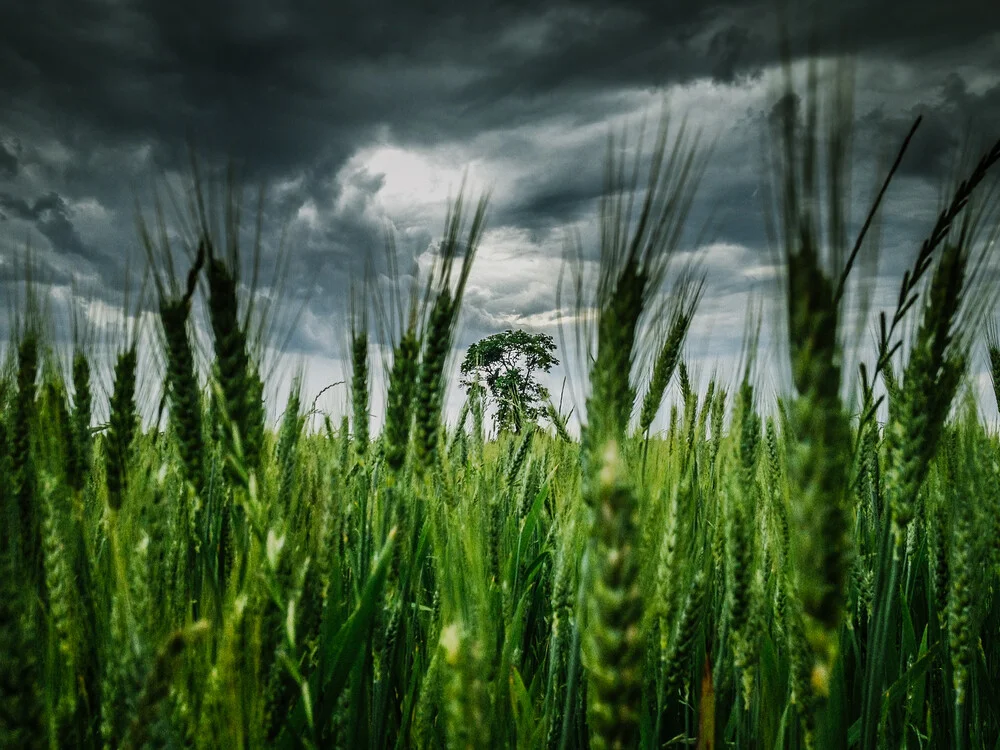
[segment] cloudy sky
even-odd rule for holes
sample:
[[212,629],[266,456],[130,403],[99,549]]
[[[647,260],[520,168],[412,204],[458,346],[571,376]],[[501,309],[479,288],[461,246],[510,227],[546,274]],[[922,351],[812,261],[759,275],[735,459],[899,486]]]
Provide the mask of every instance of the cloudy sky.
[[[423,258],[440,234],[448,201],[467,171],[472,190],[492,189],[489,223],[468,289],[458,350],[484,335],[515,326],[557,334],[556,288],[567,230],[579,232],[585,247],[596,249],[596,210],[608,133],[635,132],[644,115],[654,126],[665,96],[671,112],[716,144],[697,198],[688,250],[698,250],[709,279],[688,355],[703,381],[738,356],[748,302],[770,294],[775,274],[762,221],[762,133],[781,91],[776,1],[558,0],[554,2],[296,2],[157,0],[49,0],[0,3],[0,291],[0,340],[8,339],[9,313],[25,268],[16,258],[30,241],[39,285],[61,305],[75,283],[97,325],[121,305],[126,257],[137,267],[145,261],[136,235],[136,205],[148,208],[154,185],[183,185],[191,140],[206,166],[236,160],[250,183],[267,185],[263,253],[273,259],[282,230],[290,256],[282,302],[301,313],[280,358],[283,373],[302,363],[310,394],[340,378],[349,285],[370,262],[383,271],[385,222],[391,222],[403,258]],[[856,61],[857,157],[852,202],[858,223],[883,169],[918,113],[925,118],[887,200],[881,232],[882,258],[876,290],[891,295],[902,269],[931,225],[956,154],[969,135],[975,144],[1000,136],[1000,6],[992,0],[848,0],[838,3],[787,3],[796,60],[810,52],[826,59],[847,55]],[[562,369],[549,382],[558,389]]]

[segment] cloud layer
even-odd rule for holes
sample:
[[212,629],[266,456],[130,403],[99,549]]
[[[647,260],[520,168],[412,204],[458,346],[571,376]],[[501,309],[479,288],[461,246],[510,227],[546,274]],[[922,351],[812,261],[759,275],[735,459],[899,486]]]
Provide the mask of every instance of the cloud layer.
[[[490,223],[470,286],[459,349],[481,336],[512,326],[557,331],[556,287],[566,231],[578,231],[588,253],[596,252],[596,216],[608,132],[636,129],[643,116],[654,125],[665,93],[671,112],[716,145],[691,220],[690,248],[700,239],[710,282],[703,314],[692,335],[721,361],[739,355],[740,321],[752,290],[761,291],[774,274],[761,218],[764,128],[780,100],[780,49],[774,3],[577,0],[539,5],[515,0],[495,3],[319,3],[205,2],[142,0],[57,0],[45,3],[6,3],[0,11],[0,253],[0,286],[9,299],[24,271],[14,257],[30,238],[40,281],[57,288],[75,287],[113,306],[121,304],[126,257],[137,267],[144,259],[134,228],[137,204],[149,213],[154,180],[187,175],[189,142],[208,166],[238,161],[249,184],[267,184],[264,270],[270,268],[282,235],[289,254],[285,306],[304,310],[288,343],[288,355],[337,365],[351,278],[386,272],[383,246],[388,221],[407,260],[422,257],[440,234],[447,202],[467,175],[470,186],[492,189]],[[1000,135],[1000,10],[990,0],[963,0],[951,3],[853,0],[836,4],[794,6],[787,23],[795,57],[850,55],[856,59],[857,156],[852,206],[859,221],[883,166],[918,113],[925,119],[890,195],[884,222],[882,274],[898,273],[932,221],[941,189],[969,132]]]

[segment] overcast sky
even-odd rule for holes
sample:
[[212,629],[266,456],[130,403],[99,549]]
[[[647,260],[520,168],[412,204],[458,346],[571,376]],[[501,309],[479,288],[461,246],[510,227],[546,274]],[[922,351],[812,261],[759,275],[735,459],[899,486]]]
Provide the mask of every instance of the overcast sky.
[[[447,203],[467,170],[472,190],[492,189],[490,220],[469,286],[458,351],[483,335],[514,326],[557,334],[556,286],[567,229],[579,231],[585,247],[596,251],[596,215],[607,135],[627,129],[634,135],[643,115],[655,124],[665,94],[671,112],[717,143],[698,194],[688,250],[710,218],[699,252],[709,276],[703,305],[688,353],[702,381],[737,358],[749,300],[769,293],[775,274],[761,218],[762,128],[776,104],[781,85],[775,0],[714,2],[605,0],[545,2],[295,2],[159,0],[49,0],[0,3],[0,291],[0,339],[9,336],[8,311],[24,272],[13,256],[31,242],[40,285],[64,305],[74,279],[94,316],[108,316],[121,304],[126,256],[136,268],[145,261],[136,235],[136,202],[148,208],[154,183],[186,176],[189,138],[206,166],[236,159],[252,184],[266,184],[264,258],[273,258],[282,227],[291,259],[282,298],[287,309],[304,308],[280,361],[282,372],[304,363],[309,394],[339,378],[349,283],[363,272],[367,257],[383,270],[384,222],[391,222],[404,257],[423,257],[441,233]],[[879,291],[891,295],[902,269],[932,223],[956,151],[970,133],[976,143],[1000,136],[1000,5],[993,0],[847,0],[810,6],[789,1],[791,35],[800,60],[814,31],[819,56],[851,55],[856,61],[857,156],[853,205],[858,223],[878,178],[877,166],[891,158],[917,113],[925,119],[885,204]]]

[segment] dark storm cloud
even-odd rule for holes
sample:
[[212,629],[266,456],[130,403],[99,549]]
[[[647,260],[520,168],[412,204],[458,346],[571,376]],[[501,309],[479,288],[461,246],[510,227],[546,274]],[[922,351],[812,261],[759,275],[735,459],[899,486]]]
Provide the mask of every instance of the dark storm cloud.
[[10,215],[32,223],[42,235],[47,238],[56,249],[81,257],[92,256],[92,251],[83,243],[68,216],[68,208],[64,199],[54,192],[50,192],[31,202],[0,193],[0,218],[6,218]]
[[[490,90],[508,94],[576,87],[590,89],[604,85],[657,85],[666,81],[677,82],[708,74],[728,81],[741,74],[754,75],[761,67],[779,60],[775,4],[766,0],[751,2],[658,2],[651,0],[553,5],[548,14],[553,22],[534,53],[500,67],[482,86],[484,98]],[[854,53],[883,56],[908,61],[961,51],[968,57],[970,45],[995,35],[1000,28],[1000,8],[989,0],[963,0],[945,5],[929,0],[907,4],[896,0],[857,0],[831,4],[800,3],[787,18],[797,53]]]
[[13,146],[9,146],[0,140],[0,178],[13,178],[17,173],[19,164]]
[[493,217],[496,224],[524,227],[536,231],[576,221],[583,215],[593,212],[594,202],[601,196],[601,161],[592,158],[563,164],[551,162],[538,174],[517,182],[515,198],[500,208]]
[[986,147],[1000,136],[1000,59],[993,69],[993,83],[980,91],[971,91],[966,81],[956,73],[949,73],[940,84],[922,93],[919,100],[903,110],[890,113],[880,107],[865,114],[856,126],[861,139],[873,141],[887,134],[893,134],[899,143],[918,115],[922,118],[920,126],[908,149],[899,169],[899,175],[926,179],[936,183],[953,181],[961,160],[976,159]]
[[709,57],[713,60],[712,73],[713,77],[724,82],[731,82],[735,80],[745,56],[746,49],[751,40],[750,32],[746,28],[734,26],[730,26],[715,33],[710,40],[708,49]]
[[[204,150],[246,158],[253,168],[270,177],[340,159],[375,123],[390,122],[402,132],[433,140],[476,131],[492,120],[534,110],[534,94],[598,89],[622,85],[656,85],[713,73],[726,80],[777,58],[770,1],[721,3],[588,0],[547,4],[541,14],[534,3],[286,3],[277,11],[260,2],[60,0],[46,3],[10,3],[0,13],[0,92],[26,118],[67,118],[66,139],[79,151],[96,141],[150,141],[163,162],[179,162],[189,132]],[[818,45],[905,56],[934,54],[978,40],[1000,28],[1000,11],[989,1],[900,3],[847,2],[825,10]]]
[[[709,77],[724,85],[752,80],[778,57],[772,0],[742,1],[582,0],[539,4],[522,0],[491,3],[447,2],[290,3],[135,0],[53,0],[0,5],[0,214],[30,224],[60,254],[85,260],[104,284],[97,292],[113,298],[120,288],[123,249],[135,246],[132,190],[162,171],[185,171],[189,137],[205,160],[217,164],[231,157],[246,165],[248,180],[295,185],[267,204],[268,245],[277,244],[277,228],[311,204],[316,219],[306,228],[299,221],[286,239],[291,258],[287,291],[295,305],[308,297],[314,327],[294,340],[302,350],[324,350],[323,319],[344,314],[347,275],[382,257],[383,229],[379,195],[386,177],[376,172],[343,171],[350,158],[384,132],[401,146],[434,148],[471,141],[485,132],[501,133],[502,160],[532,164],[531,177],[517,176],[507,200],[494,202],[490,226],[523,228],[534,241],[592,213],[601,189],[602,152],[588,142],[565,148],[545,148],[565,132],[604,122],[631,106],[622,93]],[[805,39],[814,31],[817,52],[849,51],[866,58],[912,64],[921,76],[962,63],[1000,75],[995,44],[1000,12],[993,0],[852,1],[799,8],[790,18],[797,54],[806,53]],[[868,115],[871,131],[905,131],[918,105],[926,121],[903,166],[908,176],[938,177],[958,144],[962,124],[976,112],[985,112],[987,128],[1000,124],[1000,87],[973,87],[959,74],[934,91],[914,91],[914,102]],[[754,165],[734,175],[731,153],[726,166],[707,173],[701,194],[714,206],[719,239],[735,243],[760,242],[758,178]],[[425,250],[441,227],[414,227],[399,243],[411,255]],[[89,198],[108,210],[105,229],[95,229],[74,206]],[[555,126],[522,136],[511,129],[539,122]],[[755,132],[742,136],[755,148]]]

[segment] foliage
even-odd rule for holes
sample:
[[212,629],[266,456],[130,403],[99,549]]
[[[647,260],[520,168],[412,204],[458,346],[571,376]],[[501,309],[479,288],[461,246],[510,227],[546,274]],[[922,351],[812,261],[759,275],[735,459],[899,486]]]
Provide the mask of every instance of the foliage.
[[537,371],[548,372],[560,362],[553,354],[557,346],[548,334],[509,330],[488,336],[471,345],[461,366],[464,384],[471,394],[485,382],[489,398],[495,406],[498,431],[521,432],[525,424],[533,422],[546,413],[545,403],[549,392],[534,378]]

